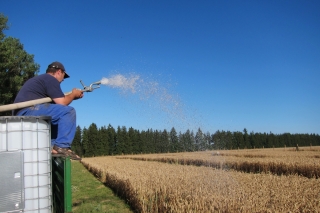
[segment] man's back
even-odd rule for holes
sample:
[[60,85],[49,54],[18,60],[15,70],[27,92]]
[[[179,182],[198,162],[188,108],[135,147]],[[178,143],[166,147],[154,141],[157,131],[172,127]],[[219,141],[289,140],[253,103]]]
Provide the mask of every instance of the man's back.
[[48,74],[41,74],[43,75],[36,76],[26,81],[24,85],[23,85],[15,99],[14,103],[22,102],[27,101],[39,99],[47,97],[54,98],[59,98],[64,96],[60,86],[60,82],[55,78],[52,76]]

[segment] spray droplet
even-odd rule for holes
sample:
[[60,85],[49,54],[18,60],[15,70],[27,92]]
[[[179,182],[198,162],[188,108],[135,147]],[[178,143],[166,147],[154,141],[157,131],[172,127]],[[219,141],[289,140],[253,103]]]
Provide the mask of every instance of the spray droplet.
[[102,77],[101,84],[106,85],[108,84],[109,80],[110,79],[108,79],[104,77],[103,79]]
[[120,74],[116,74],[118,75],[111,76],[110,78],[102,78],[101,83],[101,84],[115,88],[120,88],[126,90],[131,90],[132,94],[133,93],[136,91],[135,86],[136,88],[136,83],[139,78],[137,75],[126,77]]

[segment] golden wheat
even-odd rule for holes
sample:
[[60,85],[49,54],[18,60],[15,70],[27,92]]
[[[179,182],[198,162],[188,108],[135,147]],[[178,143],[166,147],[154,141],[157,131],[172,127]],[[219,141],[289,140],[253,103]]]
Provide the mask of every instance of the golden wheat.
[[[288,175],[256,174],[240,172],[229,170],[215,169],[210,167],[196,166],[189,166],[178,164],[169,164],[151,161],[141,161],[116,157],[98,157],[94,158],[86,158],[81,161],[88,169],[99,177],[105,184],[109,186],[122,197],[138,212],[320,212],[320,184],[319,179],[302,177],[297,175]],[[171,157],[178,157],[182,159],[186,156],[193,155],[194,159],[203,159],[205,151],[204,153],[181,153],[184,157],[179,156],[179,154],[166,154]],[[231,152],[227,153],[232,156],[225,156],[227,162],[229,157],[233,157]],[[260,155],[258,152],[253,154]],[[276,155],[281,156],[278,152]]]
[[319,147],[314,147],[310,152],[309,148],[305,151],[291,151],[294,150],[289,148],[283,149],[238,150],[197,152],[189,153],[175,153],[159,154],[141,155],[125,156],[120,158],[124,158],[149,161],[156,161],[170,163],[177,163],[187,165],[206,166],[221,169],[231,169],[244,172],[261,173],[270,173],[280,175],[296,174],[310,178],[320,178],[320,159],[319,155],[320,151]]

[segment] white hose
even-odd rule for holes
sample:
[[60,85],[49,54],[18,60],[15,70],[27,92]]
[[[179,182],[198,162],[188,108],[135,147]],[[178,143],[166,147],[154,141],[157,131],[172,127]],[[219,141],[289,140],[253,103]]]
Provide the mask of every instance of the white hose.
[[[47,98],[44,98],[33,100],[22,102],[12,104],[4,105],[0,106],[0,112],[9,111],[14,110],[31,106],[44,103],[52,102],[52,99],[49,97],[45,97]],[[65,93],[65,95],[71,94],[73,92],[67,92],[69,93]]]

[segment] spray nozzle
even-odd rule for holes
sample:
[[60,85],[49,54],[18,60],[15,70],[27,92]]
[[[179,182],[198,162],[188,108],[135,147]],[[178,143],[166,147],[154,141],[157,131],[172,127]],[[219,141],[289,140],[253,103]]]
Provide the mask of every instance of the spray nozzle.
[[100,88],[101,81],[93,82],[95,83],[90,84],[90,86],[85,86],[83,82],[82,81],[81,79],[80,82],[84,88],[82,91],[85,92],[91,92],[95,89]]

